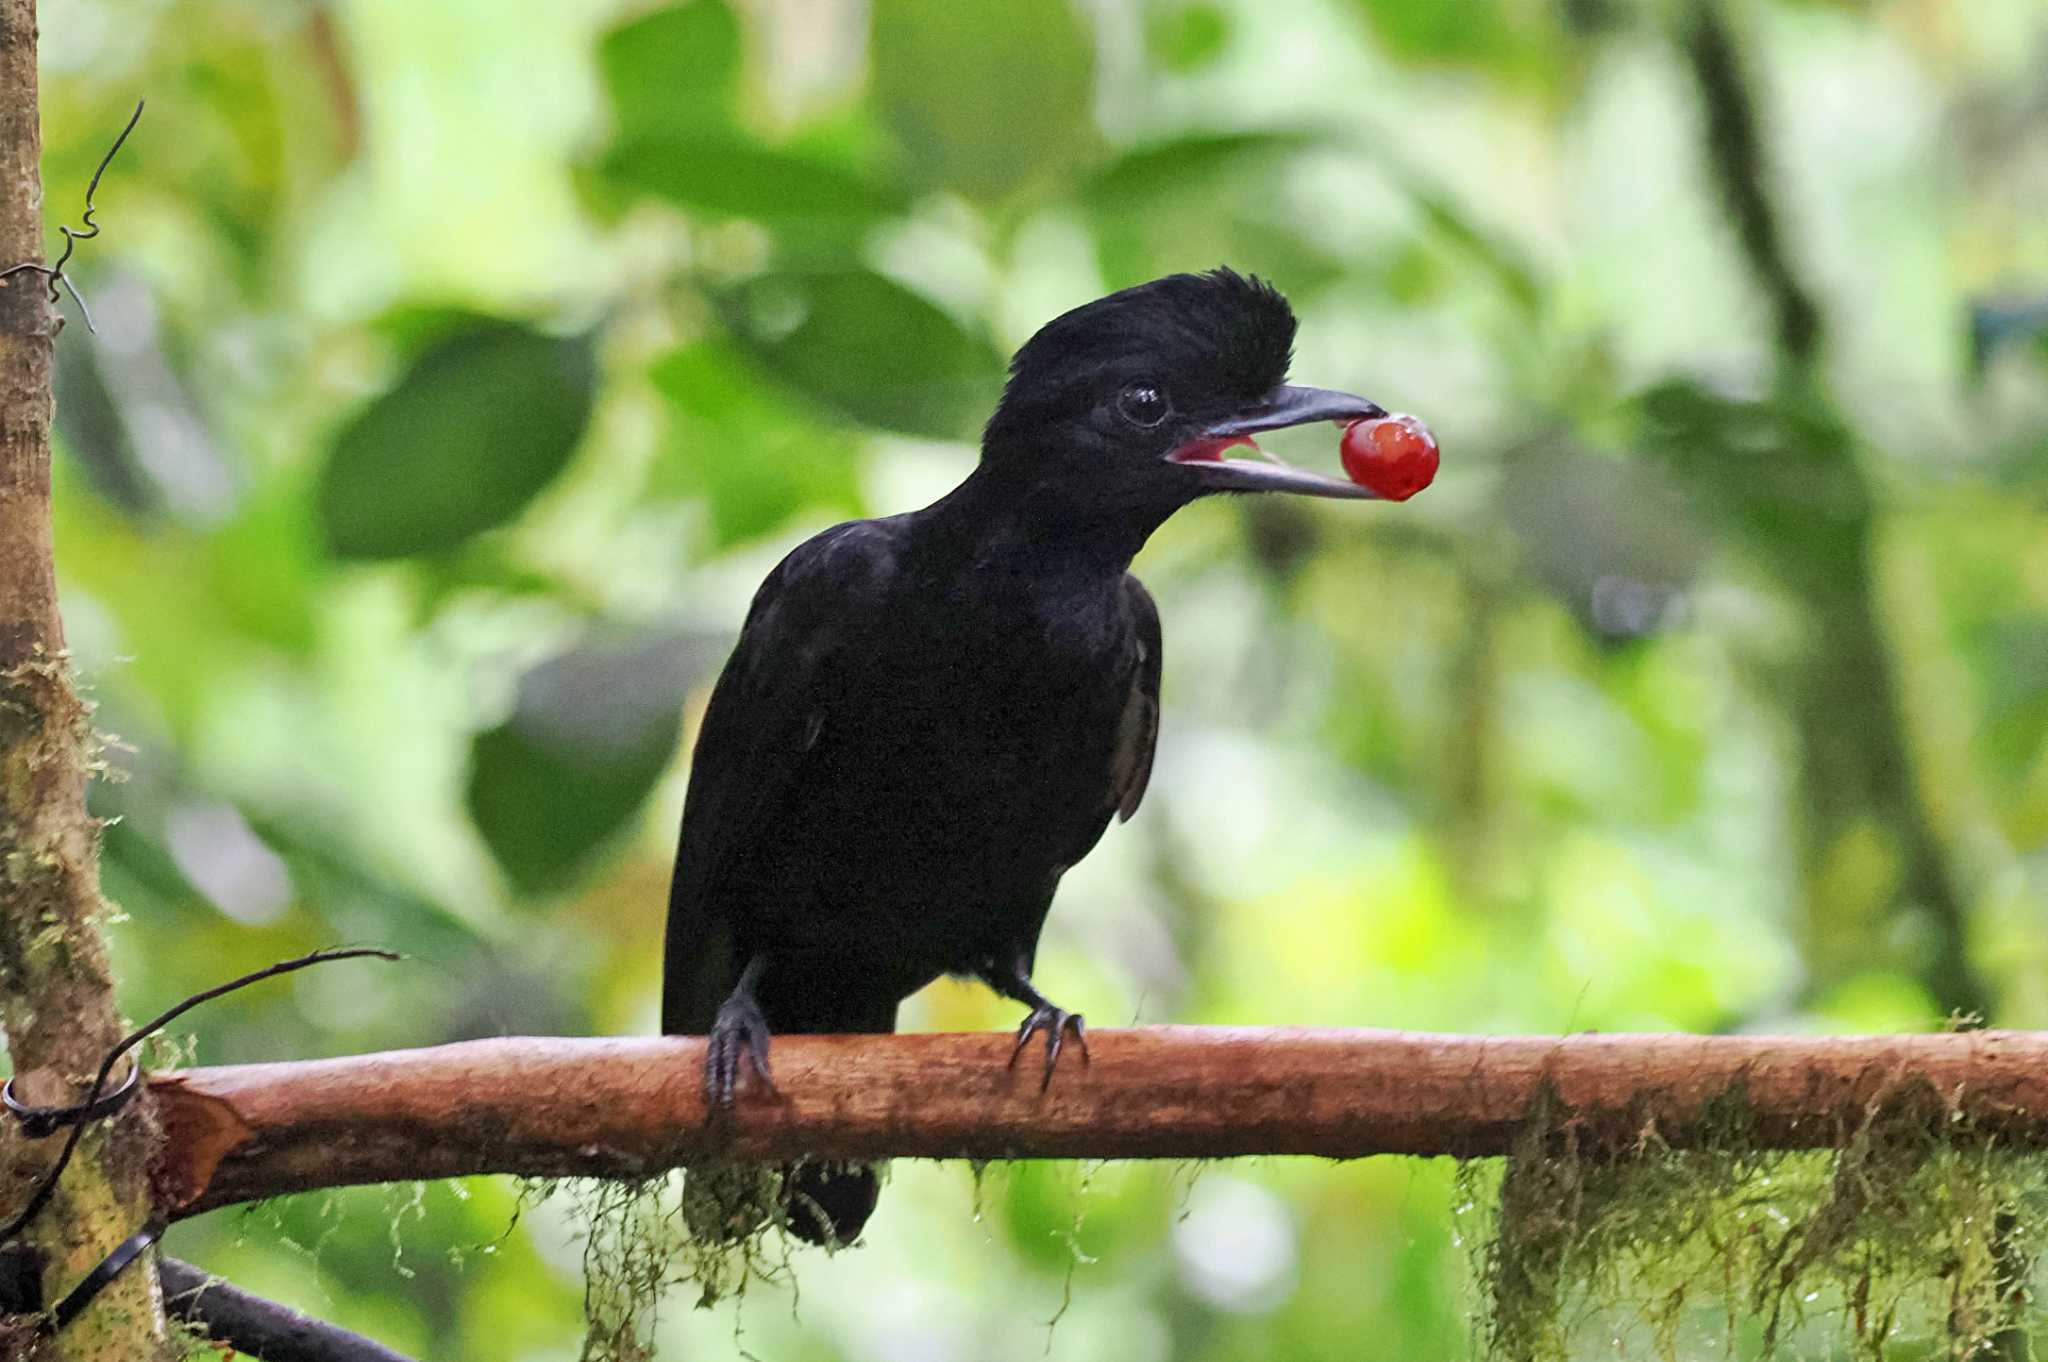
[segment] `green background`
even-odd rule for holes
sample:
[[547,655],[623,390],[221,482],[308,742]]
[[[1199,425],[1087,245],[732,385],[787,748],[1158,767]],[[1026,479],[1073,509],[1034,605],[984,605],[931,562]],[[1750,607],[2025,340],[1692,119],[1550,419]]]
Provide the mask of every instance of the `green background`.
[[[1759,100],[1763,178],[1789,264],[1775,279],[1745,248],[1702,110],[1689,5],[1595,0],[1103,0],[698,1],[666,9],[551,0],[44,0],[47,212],[63,222],[136,97],[150,108],[98,194],[104,231],[75,266],[100,328],[62,334],[56,519],[66,625],[118,778],[95,785],[124,1009],[140,1016],[235,972],[336,941],[402,948],[405,965],[334,964],[208,1007],[179,1052],[201,1064],[315,1056],[500,1033],[653,1031],[666,884],[694,720],[755,583],[791,543],[832,519],[919,506],[965,473],[1008,352],[1048,317],[1115,286],[1224,261],[1279,283],[1303,317],[1295,375],[1424,415],[1446,450],[1438,485],[1403,507],[1214,502],[1177,516],[1139,560],[1166,622],[1165,719],[1146,808],[1067,878],[1040,953],[1040,983],[1090,1019],[1496,1030],[1915,1030],[1963,1009],[2015,1027],[2048,1023],[2048,13],[2034,0],[1730,4],[1727,19]],[[900,1165],[864,1245],[705,1312],[679,1290],[661,1324],[665,1356],[794,1359],[1433,1359],[1467,1351],[1473,1300],[1449,1165],[1266,1159],[1203,1167]],[[516,1188],[483,1181],[305,1197],[176,1227],[169,1247],[244,1284],[438,1359],[573,1358],[581,1340],[581,1256],[564,1197],[514,1215]],[[904,1007],[906,1029],[1007,1027],[1017,1011],[979,988],[942,982]],[[1271,446],[1333,470],[1333,440],[1303,431]],[[1650,1340],[1601,1334],[1588,1354],[1639,1355]],[[1817,351],[1781,319],[1816,304]]]

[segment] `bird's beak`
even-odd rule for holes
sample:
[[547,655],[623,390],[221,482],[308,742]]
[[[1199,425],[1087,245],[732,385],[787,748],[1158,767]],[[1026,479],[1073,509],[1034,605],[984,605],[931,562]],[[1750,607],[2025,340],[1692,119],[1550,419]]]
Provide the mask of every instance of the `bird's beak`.
[[1207,489],[1223,491],[1275,491],[1334,498],[1377,499],[1377,493],[1353,483],[1285,465],[1224,457],[1224,450],[1241,445],[1256,448],[1251,437],[1257,433],[1320,421],[1342,422],[1383,417],[1388,413],[1379,404],[1355,395],[1314,387],[1281,385],[1255,405],[1209,426],[1201,435],[1168,453],[1167,460],[1187,466]]

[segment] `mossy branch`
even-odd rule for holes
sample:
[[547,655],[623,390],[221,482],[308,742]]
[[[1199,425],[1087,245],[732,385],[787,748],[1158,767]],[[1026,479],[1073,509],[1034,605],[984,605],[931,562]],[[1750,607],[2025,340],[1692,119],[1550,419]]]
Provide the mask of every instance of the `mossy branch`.
[[178,1215],[313,1188],[484,1173],[640,1179],[696,1159],[1197,1158],[1261,1154],[1489,1156],[1511,1152],[1537,1115],[1547,1129],[1568,1130],[1580,1151],[1688,1147],[1725,1141],[1732,1110],[1755,1149],[1837,1148],[1881,1111],[1889,1119],[2030,1148],[2048,1144],[2048,1033],[1981,1032],[1885,1037],[1602,1035],[1494,1037],[1377,1031],[1158,1027],[1091,1034],[1092,1063],[1069,1056],[1043,1092],[1035,1061],[1008,1067],[1010,1039],[1002,1034],[777,1037],[773,1052],[777,1093],[747,1079],[735,1112],[711,1121],[699,1090],[704,1042],[693,1038],[509,1038],[335,1059],[191,1070],[150,1079],[168,1134],[159,1190]]

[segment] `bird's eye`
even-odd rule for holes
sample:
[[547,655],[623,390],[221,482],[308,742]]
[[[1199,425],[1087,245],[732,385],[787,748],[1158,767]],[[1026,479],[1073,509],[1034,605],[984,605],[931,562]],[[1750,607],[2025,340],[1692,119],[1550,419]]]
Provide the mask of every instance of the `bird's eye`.
[[1119,396],[1118,405],[1120,413],[1135,425],[1146,428],[1157,427],[1169,414],[1169,405],[1165,397],[1155,386],[1140,383],[1126,387]]

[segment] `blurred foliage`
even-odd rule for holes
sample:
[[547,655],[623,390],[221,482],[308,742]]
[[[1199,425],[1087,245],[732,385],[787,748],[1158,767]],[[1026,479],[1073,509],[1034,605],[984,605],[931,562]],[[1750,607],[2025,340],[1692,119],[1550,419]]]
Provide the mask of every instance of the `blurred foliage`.
[[[335,940],[408,950],[405,966],[338,965],[219,1003],[192,1019],[199,1062],[270,1060],[504,1032],[653,1030],[661,920],[693,718],[753,588],[781,551],[824,522],[920,505],[965,472],[1005,355],[1047,317],[1110,288],[1219,260],[1272,277],[1303,314],[1297,374],[1424,414],[1449,450],[1440,485],[1401,508],[1206,504],[1175,518],[1139,562],[1165,617],[1167,716],[1148,807],[1068,877],[1040,959],[1048,989],[1101,1023],[1165,1020],[1526,1030],[1920,1028],[1963,1006],[2010,1025],[2048,1025],[2048,62],[2038,0],[1730,1],[1726,50],[1701,48],[1695,5],[1579,0],[1135,0],[964,6],[920,0],[649,4],[43,0],[48,206],[64,218],[137,94],[150,111],[98,195],[104,233],[76,262],[100,329],[61,337],[57,531],[69,638],[125,778],[96,787],[125,1005],[139,1015],[235,972]],[[671,1356],[1197,1359],[1454,1356],[1473,1341],[1451,1168],[1383,1160],[1178,1168],[901,1166],[863,1249],[798,1261],[799,1281],[661,1324]],[[175,1228],[171,1248],[239,1281],[437,1359],[571,1358],[579,1349],[582,1279],[569,1211],[484,1181],[300,1198]],[[943,982],[905,1006],[906,1027],[998,1027],[1016,1017],[983,989]],[[1703,118],[1700,89],[1727,77],[1757,92],[1750,151],[1725,105]],[[1819,309],[1814,353],[1780,351],[1788,288]],[[1329,466],[1314,431],[1273,446]]]
[[403,558],[447,549],[513,518],[562,471],[584,435],[593,403],[595,375],[589,344],[576,340],[555,340],[520,327],[483,320],[440,339],[335,436],[314,500],[330,554],[337,559]]

